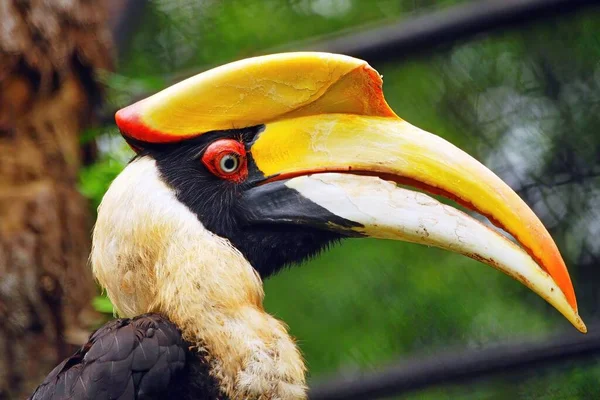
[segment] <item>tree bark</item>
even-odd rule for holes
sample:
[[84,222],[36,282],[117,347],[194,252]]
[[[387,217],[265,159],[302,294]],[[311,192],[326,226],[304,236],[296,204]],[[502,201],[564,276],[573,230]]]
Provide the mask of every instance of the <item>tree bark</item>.
[[73,346],[83,343],[98,317],[91,307],[91,299],[97,292],[87,261],[90,244],[91,221],[88,203],[77,191],[77,173],[83,158],[79,137],[83,128],[92,122],[93,110],[99,103],[101,91],[95,77],[96,70],[111,68],[111,47],[104,1],[78,0],[1,0],[0,5],[0,399],[26,398],[56,364],[72,352]]

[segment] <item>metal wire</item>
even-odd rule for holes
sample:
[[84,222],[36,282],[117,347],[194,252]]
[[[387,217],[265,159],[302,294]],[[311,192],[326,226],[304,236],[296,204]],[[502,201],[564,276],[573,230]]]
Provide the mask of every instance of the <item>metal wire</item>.
[[[404,59],[438,50],[443,46],[448,46],[484,33],[492,33],[503,29],[514,28],[521,24],[555,16],[562,16],[593,6],[600,6],[600,0],[480,0],[408,19],[383,27],[317,42],[297,45],[293,48],[285,47],[278,51],[296,51],[305,50],[330,52],[354,56],[365,60],[374,65],[378,63]],[[172,84],[206,70],[206,65],[193,70],[177,74],[170,80]],[[99,123],[104,124],[114,124],[114,109],[99,114]],[[140,94],[139,99],[148,97],[151,93]],[[125,44],[121,43],[118,47],[123,48]]]
[[310,46],[306,49],[340,53],[364,59],[373,64],[405,59],[420,54],[438,50],[442,46],[448,46],[480,34],[487,34],[525,24],[544,18],[561,17],[589,6],[600,5],[599,0],[487,0],[477,1],[415,17],[392,25],[349,35]]
[[374,373],[356,373],[348,374],[314,385],[309,394],[310,400],[333,400],[376,399],[394,395],[404,394],[436,385],[464,383],[508,372],[515,373],[547,367],[558,364],[565,365],[577,358],[578,362],[600,357],[600,325],[590,326],[590,333],[585,335],[573,332],[543,341],[514,343],[494,346],[483,350],[472,350],[449,353],[426,358],[421,357],[413,360],[405,360]]

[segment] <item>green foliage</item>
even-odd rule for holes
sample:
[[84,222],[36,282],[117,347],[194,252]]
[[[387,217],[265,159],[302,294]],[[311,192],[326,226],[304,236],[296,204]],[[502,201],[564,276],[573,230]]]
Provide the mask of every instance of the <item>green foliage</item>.
[[114,159],[109,156],[105,156],[94,164],[92,166],[83,168],[80,174],[80,178],[79,191],[91,200],[93,209],[96,210],[100,203],[102,197],[108,188],[113,179],[120,173],[124,166],[122,163]]
[[243,58],[292,44],[351,28],[361,28],[390,21],[413,11],[444,7],[460,1],[454,0],[433,1],[429,0],[405,0],[401,1],[379,0],[309,0],[219,1],[155,0],[145,14],[140,31],[135,37],[131,46],[135,53],[123,60],[120,72],[125,75],[139,77],[178,73],[200,66],[211,66],[235,59]]
[[268,280],[265,284],[266,297],[265,304],[269,311],[289,324],[293,335],[297,337],[310,365],[311,375],[316,376],[326,372],[330,374],[340,368],[373,367],[409,354],[432,355],[447,347],[478,346],[514,335],[535,335],[548,330],[551,321],[561,322],[560,315],[553,315],[549,318],[541,313],[528,310],[525,302],[517,296],[519,284],[479,263],[438,249],[402,243],[361,239],[350,240],[300,268],[294,268]]
[[95,310],[99,312],[111,315],[115,314],[114,313],[114,309],[112,304],[108,298],[104,295],[102,296],[96,296],[93,300],[92,304]]
[[[600,251],[592,239],[598,235],[599,178],[577,179],[579,175],[598,167],[600,145],[596,132],[600,117],[600,17],[583,15],[535,25],[528,29],[471,42],[428,57],[376,66],[384,76],[386,97],[394,109],[406,120],[445,138],[480,158],[514,186],[549,226],[565,256],[580,295],[580,307],[586,320],[596,311],[597,279],[592,271]],[[444,349],[479,348],[491,343],[517,338],[537,338],[568,326],[559,314],[518,283],[480,263],[435,249],[403,243],[368,240],[349,240],[314,260],[265,281],[267,310],[290,325],[291,333],[297,337],[315,381],[343,369],[372,369],[406,356],[433,356]],[[175,76],[185,76],[190,68],[213,65],[278,48],[293,49],[296,42],[335,32],[388,22],[392,18],[410,18],[410,12],[451,5],[457,1],[407,1],[311,0],[227,2],[211,1],[198,2],[155,0],[145,13],[142,26],[121,63],[119,74],[107,77],[111,90],[108,101],[123,106],[144,90],[161,88]],[[596,383],[600,367],[587,369],[573,362],[562,369],[534,371],[521,380],[509,374],[470,386],[436,388],[402,398],[409,399],[500,399],[509,398],[580,399],[597,398],[600,394]],[[93,133],[105,145],[99,162],[82,170],[80,188],[96,207],[108,185],[131,155],[124,144],[114,145],[115,131]],[[98,310],[113,314],[107,298],[97,298],[93,304]],[[567,184],[552,185],[557,178],[565,180]]]

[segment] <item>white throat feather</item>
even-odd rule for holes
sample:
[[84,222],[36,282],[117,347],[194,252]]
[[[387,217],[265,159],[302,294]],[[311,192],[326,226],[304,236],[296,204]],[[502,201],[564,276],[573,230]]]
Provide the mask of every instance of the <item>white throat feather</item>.
[[94,274],[108,295],[120,316],[129,317],[149,312],[158,312],[168,317],[181,329],[185,339],[196,345],[206,354],[211,365],[211,371],[231,398],[292,399],[305,398],[304,367],[300,354],[283,324],[266,313],[262,305],[264,293],[260,277],[240,252],[231,245],[229,241],[208,231],[191,211],[177,199],[174,190],[161,179],[155,160],[143,156],[129,164],[110,186],[98,210],[98,217],[94,231],[91,261]]

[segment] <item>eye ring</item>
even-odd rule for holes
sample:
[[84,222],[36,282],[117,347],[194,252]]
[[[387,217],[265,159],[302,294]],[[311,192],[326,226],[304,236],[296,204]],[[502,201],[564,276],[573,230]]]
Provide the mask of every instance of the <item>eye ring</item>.
[[245,145],[239,141],[232,139],[219,139],[208,145],[202,156],[201,160],[205,167],[215,176],[222,179],[239,183],[243,182],[248,177],[248,171]]

